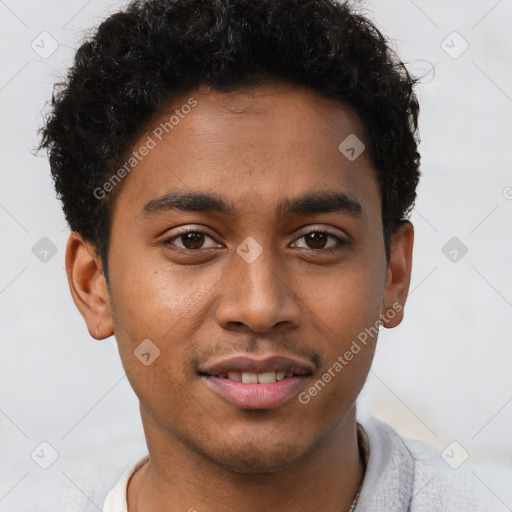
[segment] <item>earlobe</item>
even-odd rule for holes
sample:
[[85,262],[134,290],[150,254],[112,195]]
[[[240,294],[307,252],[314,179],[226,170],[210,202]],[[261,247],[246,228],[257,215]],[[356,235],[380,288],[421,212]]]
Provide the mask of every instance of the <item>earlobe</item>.
[[403,312],[409,289],[412,264],[412,256],[414,237],[414,230],[413,225],[408,221],[406,221],[398,227],[392,235],[390,257],[385,287],[383,306],[381,313],[381,320],[384,326],[388,328],[395,327],[400,324],[404,316]]
[[97,340],[105,339],[114,333],[113,323],[111,314],[110,299],[105,279],[102,273],[101,261],[97,255],[92,244],[84,239],[78,232],[72,232],[69,237],[66,249],[66,256],[65,260],[67,277],[72,297],[75,304],[84,318],[90,335]]

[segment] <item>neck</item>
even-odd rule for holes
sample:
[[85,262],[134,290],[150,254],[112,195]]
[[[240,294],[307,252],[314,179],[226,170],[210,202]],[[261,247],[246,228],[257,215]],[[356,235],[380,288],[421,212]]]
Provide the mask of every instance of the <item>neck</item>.
[[147,415],[143,414],[143,420],[150,457],[150,461],[133,476],[128,487],[128,512],[147,512],[157,510],[164,512],[174,512],[179,510],[207,512],[233,510],[243,510],[247,512],[260,512],[263,504],[267,510],[294,511],[298,509],[348,511],[356,496],[364,475],[364,470],[360,455],[355,417],[354,407],[334,432],[299,462],[272,472],[239,472],[216,463],[190,449],[167,431],[162,432]]

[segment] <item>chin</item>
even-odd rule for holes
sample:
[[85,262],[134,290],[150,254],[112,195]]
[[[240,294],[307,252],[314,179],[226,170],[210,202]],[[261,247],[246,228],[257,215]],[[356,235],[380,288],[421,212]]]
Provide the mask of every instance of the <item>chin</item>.
[[263,447],[260,451],[257,447],[245,445],[236,450],[224,450],[220,453],[212,453],[210,458],[214,462],[234,472],[241,473],[270,473],[284,470],[295,465],[302,457],[302,452],[296,448],[298,447],[282,449],[273,449],[270,447]]
[[216,464],[220,465],[231,471],[239,473],[268,473],[280,471],[296,466],[299,462],[307,457],[315,448],[317,443],[305,443],[303,438],[294,440],[290,436],[279,439],[272,439],[271,434],[262,437],[246,435],[237,437],[225,432],[225,439],[219,439],[214,444],[213,440],[205,446],[195,447],[196,451]]

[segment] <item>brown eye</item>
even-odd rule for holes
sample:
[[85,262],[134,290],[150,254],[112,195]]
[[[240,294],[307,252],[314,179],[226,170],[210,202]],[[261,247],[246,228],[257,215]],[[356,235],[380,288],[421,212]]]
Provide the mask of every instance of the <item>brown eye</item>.
[[207,249],[217,247],[219,246],[211,236],[206,233],[199,231],[189,231],[176,235],[162,242],[167,245],[173,245],[181,249],[195,251],[202,249]]
[[179,236],[180,239],[181,237],[183,246],[187,249],[200,249],[204,242],[205,236],[203,233],[195,232],[191,232]]
[[325,233],[313,232],[305,236],[305,241],[309,248],[315,249],[319,249],[324,248],[329,236]]
[[328,232],[316,231],[312,231],[300,237],[294,244],[297,247],[302,249],[321,250],[340,248],[347,244],[341,238]]

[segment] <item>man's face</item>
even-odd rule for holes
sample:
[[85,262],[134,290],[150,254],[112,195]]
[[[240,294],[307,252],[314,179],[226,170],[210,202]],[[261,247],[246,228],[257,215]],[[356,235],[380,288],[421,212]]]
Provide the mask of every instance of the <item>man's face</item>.
[[[152,136],[156,144],[125,179],[114,204],[109,256],[112,319],[124,369],[140,401],[145,430],[173,439],[210,460],[240,471],[276,470],[304,458],[330,436],[349,416],[367,375],[375,349],[374,337],[307,403],[298,399],[348,350],[361,332],[375,324],[386,310],[386,263],[382,230],[380,193],[374,169],[366,152],[352,162],[337,148],[350,134],[365,139],[354,113],[304,88],[268,85],[247,92],[221,93],[200,88],[183,97],[132,148],[136,151]],[[198,103],[170,130],[160,141],[152,132],[192,96]],[[255,368],[261,381],[287,378],[267,383],[244,383],[238,379],[254,380]],[[139,358],[133,353],[144,340],[152,340],[143,345],[145,356]],[[195,201],[194,194],[213,196]],[[244,361],[231,358],[245,355]]]

